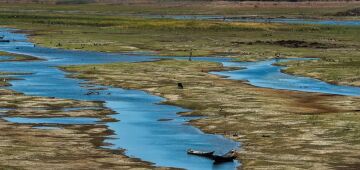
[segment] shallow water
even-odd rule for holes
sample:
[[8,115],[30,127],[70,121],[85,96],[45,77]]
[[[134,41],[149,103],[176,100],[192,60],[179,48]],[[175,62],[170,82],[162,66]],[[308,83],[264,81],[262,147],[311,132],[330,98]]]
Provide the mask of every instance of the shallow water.
[[278,23],[297,24],[302,24],[321,25],[329,25],[348,26],[360,26],[360,20],[328,20],[330,19],[325,20],[307,19],[287,19],[283,18],[265,19],[258,18],[254,19],[237,18],[231,19],[232,18],[228,19],[225,19],[225,21],[230,22],[251,22],[270,23]]
[[[106,107],[120,114],[115,114],[110,116],[120,121],[116,122],[105,123],[116,133],[105,141],[113,145],[105,147],[112,149],[125,148],[127,155],[143,159],[143,160],[152,162],[159,166],[176,167],[190,169],[234,169],[241,164],[237,162],[229,163],[213,166],[212,161],[194,156],[187,155],[185,151],[189,148],[205,150],[215,150],[219,155],[233,149],[239,147],[239,143],[226,139],[222,136],[206,134],[191,126],[185,125],[190,118],[181,117],[175,113],[188,111],[179,107],[157,104],[164,100],[163,98],[151,95],[142,91],[100,86],[93,86],[91,90],[87,89],[84,85],[85,81],[76,79],[66,78],[67,73],[56,68],[56,66],[101,63],[150,61],[155,59],[149,56],[116,54],[74,51],[36,47],[33,44],[29,43],[24,35],[11,33],[7,29],[2,29],[1,32],[9,39],[16,40],[9,43],[0,43],[0,50],[14,53],[31,55],[45,59],[48,61],[18,62],[6,62],[0,63],[0,71],[34,73],[30,75],[13,75],[23,80],[16,80],[11,82],[11,89],[31,95],[90,101],[104,101]],[[104,123],[92,118],[31,118],[5,117],[6,120],[17,123],[48,124],[54,125],[63,124]],[[100,95],[85,95],[90,91],[97,91]],[[171,121],[157,121],[163,118],[174,119]]]
[[71,111],[75,111],[88,110],[101,110],[104,108],[98,107],[76,107],[72,108],[65,108],[61,110],[65,112]]
[[4,119],[7,121],[17,123],[36,124],[94,124],[98,122],[99,120],[100,119],[93,118],[75,117],[68,117],[50,118],[33,118],[15,117],[6,117],[2,119]]
[[8,60],[12,58],[8,56],[0,56],[0,61]]
[[[159,105],[164,99],[141,91],[93,85],[90,90],[84,86],[85,80],[66,78],[67,73],[56,68],[57,66],[102,63],[151,61],[160,58],[188,59],[177,57],[161,57],[147,56],[143,54],[135,54],[131,55],[74,51],[36,47],[27,41],[26,36],[22,34],[15,34],[6,29],[0,29],[1,33],[15,40],[9,43],[0,43],[0,50],[10,52],[35,56],[46,59],[48,61],[18,62],[6,62],[0,63],[0,71],[34,73],[29,75],[14,75],[24,80],[16,80],[11,82],[11,89],[31,95],[93,101],[105,101],[105,106],[119,114],[110,115],[119,122],[104,123],[116,133],[105,141],[113,145],[105,147],[112,149],[125,148],[127,155],[143,159],[154,163],[159,166],[167,166],[191,169],[234,169],[241,164],[237,162],[215,165],[209,160],[185,154],[188,148],[198,149],[206,151],[214,150],[219,154],[227,152],[231,149],[240,147],[239,143],[226,139],[222,136],[206,134],[191,126],[185,124],[191,117],[180,117],[176,113],[188,110],[179,107],[166,105]],[[229,79],[248,80],[250,84],[261,87],[312,92],[318,92],[344,95],[359,96],[360,88],[355,87],[331,85],[315,79],[293,76],[281,73],[282,67],[272,65],[277,61],[273,60],[254,62],[231,62],[229,58],[211,57],[197,57],[192,60],[220,62],[226,66],[246,68],[241,70],[220,72],[213,72],[213,74],[228,76]],[[6,117],[8,121],[20,123],[77,124],[67,118],[62,120],[49,118],[16,118]],[[85,95],[90,91],[97,91],[100,95]],[[157,121],[160,119],[170,119],[170,121]],[[92,123],[103,123],[94,119]]]
[[213,74],[224,76],[228,79],[237,80],[246,80],[250,84],[259,87],[277,89],[298,91],[309,92],[317,92],[321,93],[342,95],[353,96],[360,96],[360,87],[342,86],[330,84],[316,79],[305,77],[295,76],[283,73],[281,71],[284,67],[274,65],[274,63],[279,62],[285,62],[291,60],[310,60],[308,59],[274,59],[272,60],[261,61],[255,62],[223,62],[224,66],[244,68],[244,69],[232,71],[220,72],[210,72]]
[[59,127],[45,126],[35,126],[31,128],[37,129],[48,130],[58,130],[63,129]]
[[232,17],[228,17],[213,15],[142,15],[142,17],[151,18],[167,18],[171,19],[188,20],[213,20],[217,21],[234,22],[248,22],[269,23],[277,23],[298,24],[305,24],[324,25],[329,25],[350,26],[360,26],[360,20],[340,20],[324,19],[326,20],[318,19],[309,19],[287,18],[254,18]]

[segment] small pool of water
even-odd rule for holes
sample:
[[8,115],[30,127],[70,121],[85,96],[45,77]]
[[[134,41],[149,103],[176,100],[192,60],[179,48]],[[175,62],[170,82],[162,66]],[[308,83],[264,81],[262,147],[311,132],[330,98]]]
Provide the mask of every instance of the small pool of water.
[[36,129],[49,130],[58,130],[63,129],[59,127],[47,126],[35,126],[32,128]]
[[360,20],[346,20],[324,19],[311,19],[289,18],[261,18],[239,17],[232,17],[216,15],[139,15],[146,18],[158,18],[156,19],[165,18],[173,19],[186,20],[212,20],[216,21],[233,22],[248,22],[269,23],[277,23],[298,24],[303,24],[324,25],[328,25],[349,26],[360,26]]
[[99,123],[100,120],[95,118],[89,118],[83,117],[85,118],[77,117],[68,117],[50,118],[34,118],[16,117],[2,117],[7,121],[16,123],[31,124],[94,124]]
[[294,19],[284,18],[272,18],[268,19],[258,18],[229,18],[224,20],[226,22],[249,22],[268,23],[277,23],[296,24],[301,24],[320,25],[329,25],[348,26],[360,26],[360,20],[333,20],[325,19],[327,20],[315,19],[298,19],[292,18]]
[[65,108],[61,110],[65,112],[71,111],[75,111],[88,110],[101,110],[104,108],[96,107],[76,107],[72,108]]

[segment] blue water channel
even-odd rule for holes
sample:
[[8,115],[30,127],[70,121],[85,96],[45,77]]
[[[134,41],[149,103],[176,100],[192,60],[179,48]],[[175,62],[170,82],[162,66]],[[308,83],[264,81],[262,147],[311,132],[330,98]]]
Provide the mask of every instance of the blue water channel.
[[269,88],[283,90],[288,90],[308,92],[316,92],[320,93],[341,95],[352,96],[360,96],[360,88],[351,86],[343,86],[331,84],[316,79],[305,77],[295,76],[286,74],[281,71],[284,67],[273,65],[278,62],[282,62],[298,60],[313,60],[315,59],[274,59],[262,61],[254,62],[223,62],[223,65],[229,67],[237,67],[244,68],[238,70],[223,72],[210,72],[214,74],[227,77],[227,79],[238,80],[246,80],[250,84],[259,87]]
[[[89,89],[84,86],[85,80],[67,78],[67,74],[56,67],[67,65],[96,64],[104,63],[153,61],[159,58],[185,59],[177,57],[167,57],[149,56],[138,54],[122,54],[76,51],[38,47],[27,41],[26,35],[12,32],[14,30],[2,28],[0,34],[13,41],[9,43],[0,43],[0,50],[14,53],[35,56],[46,60],[27,62],[0,62],[0,72],[23,72],[31,74],[13,76],[22,79],[11,81],[11,89],[29,95],[52,97],[68,99],[92,101],[103,101],[106,107],[117,113],[110,116],[119,121],[115,122],[104,122],[91,118],[31,118],[5,117],[6,120],[17,123],[74,124],[105,124],[116,133],[104,142],[113,144],[105,147],[112,149],[126,149],[125,153],[129,156],[152,162],[159,166],[173,167],[198,170],[213,169],[234,169],[241,164],[237,162],[215,165],[209,160],[186,154],[186,150],[190,148],[208,151],[215,150],[218,155],[235,148],[239,148],[240,144],[218,135],[206,134],[195,128],[186,124],[192,117],[180,117],[177,113],[190,110],[174,106],[159,104],[165,99],[137,90],[131,90],[97,85]],[[360,96],[360,88],[356,87],[332,85],[315,79],[289,75],[281,72],[282,67],[273,65],[277,60],[270,60],[255,62],[231,62],[230,58],[212,57],[197,57],[192,60],[220,62],[226,66],[242,68],[234,71],[212,72],[214,74],[225,76],[229,79],[242,80],[247,80],[249,84],[260,87],[276,89],[326,93],[330,94]],[[93,89],[97,89],[98,95],[85,95]],[[164,118],[171,121],[158,121]],[[290,59],[278,60],[285,61]]]
[[[8,29],[0,29],[0,34],[5,36],[5,38],[12,40],[10,43],[0,43],[0,51],[4,51],[35,56],[44,59],[43,61],[21,62],[0,62],[0,71],[5,72],[23,72],[32,74],[12,76],[21,79],[12,81],[10,89],[29,95],[41,96],[90,101],[103,101],[106,107],[118,113],[110,116],[119,121],[116,122],[102,122],[93,118],[33,118],[5,117],[6,120],[17,123],[44,124],[91,124],[96,123],[105,124],[116,133],[109,137],[105,142],[113,144],[105,147],[112,149],[126,149],[126,154],[132,157],[140,158],[143,160],[152,162],[159,166],[173,167],[198,170],[211,169],[234,169],[241,164],[236,161],[219,165],[214,165],[211,160],[189,155],[186,152],[187,149],[192,148],[206,151],[215,150],[217,154],[222,154],[232,149],[239,148],[239,143],[233,141],[225,138],[219,135],[205,134],[198,129],[185,124],[192,118],[188,117],[181,117],[176,113],[190,110],[174,106],[159,104],[166,99],[137,90],[127,90],[119,88],[100,86],[91,87],[92,89],[88,89],[83,85],[87,81],[77,79],[67,78],[68,74],[57,68],[59,66],[102,63],[125,62],[135,62],[156,60],[156,57],[135,55],[115,54],[92,52],[74,51],[37,47],[27,41],[26,35],[13,33]],[[100,89],[98,95],[85,95],[93,89]],[[171,121],[159,121],[159,119],[171,119]]]
[[235,22],[245,22],[266,23],[275,23],[296,24],[300,24],[321,25],[330,25],[335,26],[333,25],[342,26],[360,26],[360,20],[347,20],[325,19],[312,19],[290,18],[268,18],[246,17],[228,16],[212,15],[140,15],[141,17],[150,18],[154,18],[159,19],[164,18],[168,19],[189,20],[210,20],[214,21]]

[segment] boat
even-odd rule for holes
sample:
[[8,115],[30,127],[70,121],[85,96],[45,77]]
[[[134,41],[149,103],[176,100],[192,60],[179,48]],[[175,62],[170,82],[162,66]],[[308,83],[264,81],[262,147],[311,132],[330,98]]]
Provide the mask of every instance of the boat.
[[186,153],[193,155],[205,157],[209,158],[213,158],[212,157],[214,153],[214,151],[208,152],[198,151],[190,149],[186,151],[188,152]]
[[233,156],[229,157],[227,156],[213,155],[212,158],[214,160],[214,164],[217,164],[227,162],[231,162],[237,157],[231,157]]
[[213,155],[212,158],[214,160],[214,164],[216,164],[228,162],[232,162],[232,161],[237,158],[235,150],[232,150],[227,153],[223,155]]
[[235,150],[232,150],[223,155],[215,155],[214,152],[215,151],[207,152],[200,151],[189,149],[187,151],[188,154],[204,157],[211,159],[214,161],[214,164],[218,164],[228,162],[232,162],[237,157],[236,154]]
[[0,42],[10,42],[10,40],[2,39],[0,39]]

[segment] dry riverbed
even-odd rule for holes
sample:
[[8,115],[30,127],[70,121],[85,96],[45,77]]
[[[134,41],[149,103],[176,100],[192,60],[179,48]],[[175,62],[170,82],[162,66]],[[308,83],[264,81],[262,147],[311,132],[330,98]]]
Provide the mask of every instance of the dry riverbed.
[[[189,113],[183,113],[183,115],[204,115],[208,117],[189,122],[208,133],[222,134],[237,141],[241,141],[243,145],[239,151],[239,157],[244,169],[287,169],[291,168],[314,169],[358,168],[360,160],[359,154],[360,150],[360,121],[359,110],[360,98],[312,93],[294,92],[257,88],[240,81],[226,80],[220,77],[208,74],[207,71],[224,69],[221,64],[206,62],[164,60],[159,62],[127,63],[121,63],[102,65],[76,66],[63,68],[68,71],[74,72],[73,76],[78,78],[89,79],[94,83],[118,87],[144,90],[156,95],[162,96],[168,99],[167,103],[184,107],[194,110]],[[184,89],[177,89],[178,82],[183,83]]]
[[[143,162],[137,159],[127,157],[123,155],[121,150],[113,151],[103,149],[99,146],[104,145],[103,140],[113,133],[104,125],[99,124],[77,125],[64,125],[36,124],[19,124],[8,122],[3,119],[0,119],[0,169],[157,169],[149,163]],[[4,117],[30,117],[43,118],[66,117],[90,117],[97,118],[103,121],[113,121],[106,116],[113,113],[108,109],[97,110],[90,109],[66,111],[67,108],[82,108],[103,107],[102,103],[96,102],[88,102],[32,96],[27,96],[4,88],[0,88],[0,118]],[[55,129],[36,129],[40,126],[45,126],[52,127]],[[3,87],[8,84],[8,79],[1,82],[0,86]]]

